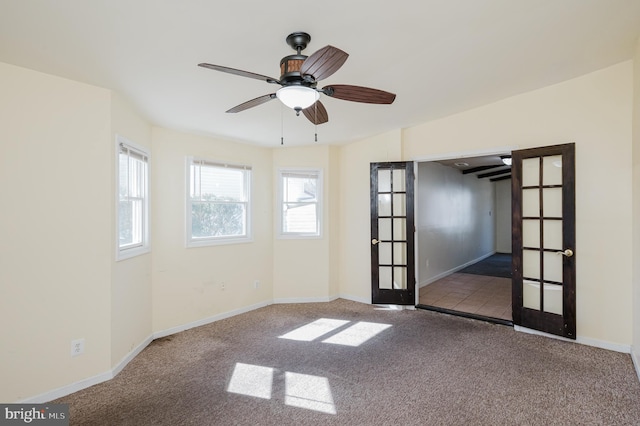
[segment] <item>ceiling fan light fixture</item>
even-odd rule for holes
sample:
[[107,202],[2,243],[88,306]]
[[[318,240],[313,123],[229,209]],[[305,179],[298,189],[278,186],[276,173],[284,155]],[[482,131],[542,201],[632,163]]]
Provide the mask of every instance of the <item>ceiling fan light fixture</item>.
[[501,156],[501,159],[504,165],[511,166],[512,164],[512,160],[511,156]]
[[295,110],[302,110],[307,108],[314,104],[319,99],[320,95],[316,90],[309,87],[301,86],[286,86],[279,89],[276,93],[276,95],[281,102],[288,107]]

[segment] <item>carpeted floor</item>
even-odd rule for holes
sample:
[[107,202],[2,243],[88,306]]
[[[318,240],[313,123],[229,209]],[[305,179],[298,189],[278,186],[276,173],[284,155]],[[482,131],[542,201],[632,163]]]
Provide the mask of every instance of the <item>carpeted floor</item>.
[[495,254],[481,261],[467,267],[459,271],[459,272],[463,273],[488,276],[511,278],[512,276],[512,263],[511,265],[512,258],[511,254],[499,253],[495,253]]
[[70,404],[71,425],[468,425],[640,425],[640,385],[629,355],[513,331],[510,327],[420,310],[383,310],[378,307],[339,299],[330,303],[274,305],[154,341],[114,379],[54,401]]

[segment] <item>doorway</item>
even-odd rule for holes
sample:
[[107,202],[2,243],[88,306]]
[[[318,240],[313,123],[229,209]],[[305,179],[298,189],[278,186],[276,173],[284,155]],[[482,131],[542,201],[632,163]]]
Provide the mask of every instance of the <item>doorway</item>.
[[418,163],[416,193],[416,228],[418,239],[418,296],[416,302],[418,307],[511,325],[512,317],[511,240],[511,170],[507,160],[511,153],[505,153]]

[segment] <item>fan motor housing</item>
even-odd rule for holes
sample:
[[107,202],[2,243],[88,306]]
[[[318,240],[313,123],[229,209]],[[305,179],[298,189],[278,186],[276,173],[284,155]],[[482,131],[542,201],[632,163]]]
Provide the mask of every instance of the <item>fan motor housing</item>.
[[308,57],[304,55],[288,55],[280,60],[280,70],[281,74],[280,78],[280,82],[283,86],[290,85],[300,85],[314,88],[318,84],[314,81],[309,81],[308,79],[304,79],[300,73],[300,69],[303,63]]

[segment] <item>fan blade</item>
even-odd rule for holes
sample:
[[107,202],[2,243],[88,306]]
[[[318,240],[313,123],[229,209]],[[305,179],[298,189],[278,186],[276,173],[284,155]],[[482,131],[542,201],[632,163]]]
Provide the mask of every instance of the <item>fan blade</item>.
[[279,84],[279,81],[277,79],[267,76],[250,72],[222,66],[205,63],[201,63],[197,66],[214,70],[228,73],[236,75],[260,80],[265,81],[268,83],[274,83]]
[[323,88],[322,92],[331,97],[344,100],[356,102],[378,104],[390,104],[394,102],[396,95],[388,92],[376,89],[358,86],[348,85],[331,85]]
[[320,101],[316,101],[313,105],[307,108],[302,110],[302,111],[306,118],[314,124],[319,125],[317,124],[322,124],[328,122],[328,115],[326,110],[324,106]]
[[238,105],[225,112],[230,113],[235,113],[240,112],[253,107],[260,105],[269,101],[276,98],[276,93],[264,95],[248,101]]
[[317,81],[327,78],[338,70],[346,61],[349,55],[343,51],[332,46],[328,45],[309,56],[302,64],[300,70],[301,75],[311,75]]

